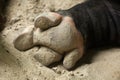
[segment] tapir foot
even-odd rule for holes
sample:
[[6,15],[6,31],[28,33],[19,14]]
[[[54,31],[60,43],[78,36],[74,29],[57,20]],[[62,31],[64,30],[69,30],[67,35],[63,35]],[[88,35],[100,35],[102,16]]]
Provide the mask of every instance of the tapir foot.
[[71,17],[67,16],[63,16],[57,13],[49,12],[51,13],[46,13],[42,14],[35,19],[35,22],[33,27],[28,27],[15,39],[14,44],[15,48],[21,51],[24,51],[29,49],[37,45],[41,46],[45,46],[43,47],[41,47],[39,51],[35,54],[34,58],[44,65],[47,66],[55,62],[57,62],[61,60],[64,54],[66,54],[63,61],[63,66],[67,69],[71,69],[77,62],[82,56],[83,54],[84,45],[83,38],[80,32],[78,32],[75,26],[74,22]]

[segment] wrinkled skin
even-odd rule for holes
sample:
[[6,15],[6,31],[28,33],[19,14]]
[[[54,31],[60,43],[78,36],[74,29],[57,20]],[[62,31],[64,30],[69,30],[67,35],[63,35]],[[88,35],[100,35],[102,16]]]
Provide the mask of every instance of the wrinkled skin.
[[[57,62],[61,60],[64,54],[63,66],[68,69],[71,69],[82,56],[83,54],[84,47],[84,43],[83,38],[80,32],[78,32],[73,21],[71,17],[67,16],[63,16],[59,14],[51,12],[47,12],[49,13],[44,13],[40,15],[35,19],[35,23],[34,26],[28,27],[15,39],[14,44],[15,48],[21,51],[24,51],[29,49],[35,46],[44,46],[44,48],[41,48],[41,50],[37,52],[38,53],[34,56],[38,61],[47,66],[55,62]],[[52,61],[51,59],[52,57]],[[60,55],[57,55],[58,54]],[[42,56],[44,57],[41,57]]]

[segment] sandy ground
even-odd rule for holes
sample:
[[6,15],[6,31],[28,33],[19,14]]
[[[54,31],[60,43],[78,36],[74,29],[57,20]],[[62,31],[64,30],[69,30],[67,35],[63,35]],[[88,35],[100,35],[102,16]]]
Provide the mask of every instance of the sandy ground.
[[78,62],[76,69],[69,71],[63,68],[61,64],[54,66],[50,68],[44,66],[40,63],[34,59],[33,55],[39,50],[39,47],[36,47],[29,50],[25,52],[21,52],[15,49],[13,45],[13,43],[14,39],[18,36],[23,29],[32,25],[33,25],[34,19],[36,16],[43,12],[69,8],[74,5],[79,3],[83,1],[81,0],[11,0],[7,8],[6,18],[7,17],[6,27],[0,36],[0,80],[120,80],[120,49],[118,48],[117,48],[97,49],[89,52]]

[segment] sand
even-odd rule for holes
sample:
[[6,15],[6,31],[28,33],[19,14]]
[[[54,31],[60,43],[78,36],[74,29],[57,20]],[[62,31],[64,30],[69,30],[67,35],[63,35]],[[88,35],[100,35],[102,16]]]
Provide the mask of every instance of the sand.
[[30,26],[34,24],[34,19],[40,14],[44,12],[57,10],[62,9],[67,9],[77,4],[82,2],[83,0],[57,0],[11,0],[7,8],[6,13],[7,21],[5,25],[6,27],[3,31],[0,36],[0,80],[120,80],[120,49],[118,48],[112,48],[98,49],[92,50],[85,55],[77,64],[76,68],[73,70],[67,71],[62,65],[62,63],[60,63],[54,66],[50,67],[46,67],[40,63],[35,59],[34,60],[34,56],[40,48],[39,47],[35,47],[27,51],[18,51],[18,50],[14,48],[13,43],[14,40],[25,28]]

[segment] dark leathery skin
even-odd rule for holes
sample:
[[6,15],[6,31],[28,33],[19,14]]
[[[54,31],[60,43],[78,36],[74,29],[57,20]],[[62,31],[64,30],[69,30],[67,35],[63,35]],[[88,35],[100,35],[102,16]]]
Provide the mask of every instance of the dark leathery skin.
[[[79,4],[67,10],[63,10],[59,11],[56,12],[64,16],[68,16],[72,17],[75,23],[77,30],[81,32],[83,37],[84,37],[84,40],[87,48],[99,46],[112,45],[120,45],[120,13],[117,12],[116,8],[113,7],[113,2],[110,1],[110,2],[106,0],[99,0],[99,1],[94,0],[91,0],[87,1],[81,4]],[[120,7],[119,5],[119,9],[120,11]]]

